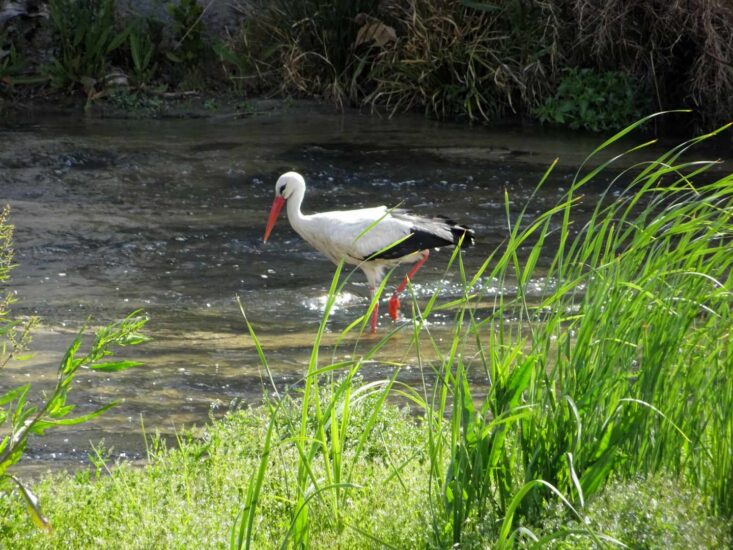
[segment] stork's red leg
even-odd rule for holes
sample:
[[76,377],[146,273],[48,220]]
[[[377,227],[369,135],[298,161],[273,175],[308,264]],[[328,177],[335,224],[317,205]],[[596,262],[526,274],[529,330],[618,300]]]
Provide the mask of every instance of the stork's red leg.
[[398,294],[404,290],[409,282],[414,276],[420,268],[426,261],[429,255],[429,251],[425,249],[420,259],[413,267],[401,283],[395,290],[389,301],[389,312],[393,321],[397,319],[400,305]]

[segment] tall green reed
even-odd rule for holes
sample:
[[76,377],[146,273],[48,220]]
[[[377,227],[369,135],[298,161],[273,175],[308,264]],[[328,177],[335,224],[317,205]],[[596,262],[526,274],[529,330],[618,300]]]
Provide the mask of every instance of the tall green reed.
[[[251,547],[258,494],[266,477],[275,467],[276,449],[294,448],[301,461],[293,479],[288,500],[292,519],[282,545],[309,546],[309,512],[314,502],[328,510],[333,529],[360,528],[344,522],[349,491],[376,489],[358,486],[357,458],[386,399],[397,394],[422,410],[423,443],[431,489],[426,507],[436,544],[465,543],[479,531],[502,547],[512,546],[521,536],[541,546],[549,538],[538,539],[527,526],[539,523],[549,499],[559,498],[597,544],[617,542],[584,521],[585,502],[604,489],[607,480],[664,472],[684,479],[703,492],[714,514],[729,517],[733,511],[733,437],[733,354],[731,344],[733,175],[714,173],[714,162],[688,162],[682,158],[689,148],[729,128],[723,128],[677,146],[653,160],[633,163],[615,171],[615,178],[583,226],[576,226],[574,212],[586,202],[583,189],[625,156],[645,149],[647,142],[608,160],[598,159],[651,116],[609,138],[591,154],[558,204],[540,215],[528,216],[531,200],[519,214],[510,213],[507,194],[507,239],[473,274],[467,273],[459,252],[454,252],[447,269],[455,270],[463,284],[463,296],[447,303],[438,301],[439,290],[424,303],[413,295],[412,322],[400,324],[364,350],[359,338],[370,312],[351,323],[336,340],[339,347],[355,335],[356,343],[349,360],[322,359],[324,331],[335,297],[349,279],[337,268],[296,407],[297,417],[283,412],[291,396],[278,394],[270,402],[271,422],[259,470],[253,474],[243,508],[233,530],[232,547]],[[398,380],[399,363],[390,378],[361,386],[356,380],[360,369],[400,332],[407,334],[405,357],[423,372],[422,388],[409,388]],[[373,407],[367,431],[349,435],[350,414],[358,402],[369,398]],[[426,320],[435,311],[453,311],[450,338],[437,339]],[[273,387],[274,380],[252,326],[246,322]],[[479,282],[493,280],[500,291],[484,296]],[[552,181],[554,162],[536,187],[535,194]],[[539,281],[546,281],[540,297],[527,291]],[[379,533],[363,533],[367,540],[379,542]],[[370,307],[374,308],[384,288],[384,281]],[[403,465],[394,464],[395,477]],[[477,391],[476,381],[488,387]]]
[[[613,184],[617,190],[624,176],[630,180],[622,197],[604,197],[584,227],[574,229],[572,211],[582,200],[582,189],[609,163],[603,163],[575,181],[558,206],[526,223],[520,214],[504,246],[484,275],[517,284],[515,297],[498,297],[492,312],[480,320],[473,315],[463,330],[476,338],[478,372],[487,373],[491,386],[480,407],[474,407],[464,356],[443,370],[452,378],[451,468],[446,477],[445,506],[453,542],[460,542],[467,520],[491,512],[509,526],[515,513],[532,520],[540,517],[548,492],[523,492],[519,484],[547,483],[581,510],[585,500],[603,488],[610,476],[630,477],[663,471],[687,478],[709,496],[714,511],[730,515],[733,476],[730,470],[731,440],[724,437],[732,427],[730,332],[733,190],[731,174],[710,181],[711,162],[684,162],[679,158],[689,147],[721,131],[727,127],[674,148],[657,159],[625,170]],[[548,283],[543,297],[533,303],[526,295],[527,282],[541,275]],[[537,259],[552,250],[548,269],[537,269]],[[628,128],[601,146],[594,155],[627,134]],[[500,543],[510,543],[505,528],[500,529]],[[523,494],[521,506],[515,506],[515,494]],[[466,297],[467,310],[477,298]]]

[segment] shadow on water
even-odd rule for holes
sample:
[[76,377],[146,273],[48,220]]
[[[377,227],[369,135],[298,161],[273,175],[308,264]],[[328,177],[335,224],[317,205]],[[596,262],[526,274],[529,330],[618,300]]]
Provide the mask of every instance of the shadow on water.
[[[32,441],[25,464],[69,468],[85,461],[91,444],[103,439],[114,455],[140,459],[145,448],[141,433],[141,417],[147,430],[172,435],[184,424],[199,424],[227,409],[231,402],[257,402],[263,391],[259,362],[234,300],[239,295],[262,341],[279,385],[297,384],[303,374],[334,266],[309,248],[282,219],[266,247],[261,240],[276,177],[287,169],[302,171],[309,185],[304,211],[398,204],[428,214],[443,214],[474,227],[478,245],[463,256],[468,271],[472,273],[507,234],[502,192],[507,188],[513,211],[521,209],[552,159],[561,157],[560,167],[531,208],[537,212],[556,204],[584,156],[598,144],[598,138],[510,127],[491,129],[435,123],[412,117],[389,120],[357,114],[340,115],[298,108],[282,113],[242,120],[229,119],[144,121],[49,119],[0,126],[0,201],[12,205],[17,266],[11,282],[18,295],[15,313],[40,316],[43,324],[34,337],[32,360],[10,366],[0,380],[0,390],[32,380],[36,392],[52,385],[57,364],[76,331],[89,319],[97,326],[141,307],[150,315],[149,333],[155,341],[133,351],[147,366],[113,376],[81,374],[71,395],[82,413],[115,397],[126,401],[96,421],[74,429],[63,429]],[[460,295],[456,277],[443,271],[450,253],[434,254],[415,282],[418,296],[426,297],[438,289],[446,299]],[[362,313],[368,304],[364,277],[356,272],[338,302],[330,323],[336,332]],[[399,338],[380,357],[411,363],[410,352]],[[373,363],[362,370],[367,380],[388,377],[392,367]],[[442,338],[451,313],[436,314],[431,320],[431,333]],[[588,213],[608,180],[587,189],[584,204]],[[406,382],[418,384],[421,378],[416,368],[407,367],[400,375]],[[484,281],[488,293],[507,291]],[[390,324],[383,306],[382,330]]]

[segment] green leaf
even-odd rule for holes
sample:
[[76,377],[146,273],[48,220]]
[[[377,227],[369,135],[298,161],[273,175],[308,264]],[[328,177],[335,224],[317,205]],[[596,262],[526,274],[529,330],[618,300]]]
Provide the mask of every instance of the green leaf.
[[137,345],[148,342],[151,338],[141,334],[137,333],[131,333],[124,336],[118,340],[117,344],[121,346],[132,346]]
[[92,370],[103,372],[115,372],[124,370],[142,365],[143,363],[138,361],[128,360],[124,360],[120,361],[115,361],[96,363],[89,365]]
[[42,513],[38,497],[25,485],[17,478],[11,475],[6,476],[14,482],[15,482],[19,489],[21,494],[26,502],[28,512],[33,522],[36,526],[49,532],[52,530],[49,522]]
[[31,388],[31,384],[25,384],[7,392],[0,397],[0,406],[7,404],[13,401],[22,395],[26,395]]
[[184,60],[182,58],[176,55],[172,52],[166,52],[166,56],[167,58],[175,63],[180,63]]
[[582,493],[587,497],[593,495],[604,483],[610,474],[616,460],[617,454],[617,447],[610,447],[605,450],[600,458],[592,465],[584,471],[580,479],[580,485],[582,488]]
[[218,56],[223,60],[233,65],[238,65],[239,60],[236,55],[224,42],[218,41],[213,44],[213,49]]
[[41,436],[45,431],[47,429],[58,426],[70,426],[85,423],[98,417],[108,410],[118,405],[122,401],[118,400],[107,404],[92,412],[78,417],[53,420],[40,420],[34,424],[32,431]]

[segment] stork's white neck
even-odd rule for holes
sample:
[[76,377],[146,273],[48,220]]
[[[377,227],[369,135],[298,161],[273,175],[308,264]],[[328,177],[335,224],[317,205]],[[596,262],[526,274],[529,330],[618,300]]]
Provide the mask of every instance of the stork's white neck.
[[287,213],[288,219],[291,225],[296,231],[300,233],[300,229],[308,216],[304,216],[301,211],[301,206],[303,201],[305,189],[301,186],[297,186],[291,196],[287,200]]

